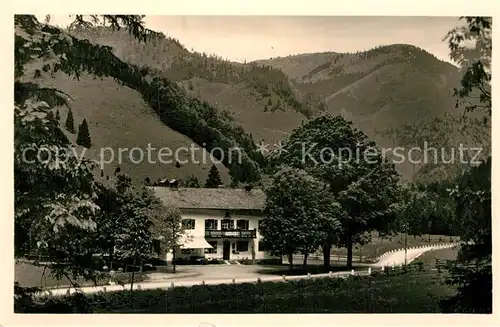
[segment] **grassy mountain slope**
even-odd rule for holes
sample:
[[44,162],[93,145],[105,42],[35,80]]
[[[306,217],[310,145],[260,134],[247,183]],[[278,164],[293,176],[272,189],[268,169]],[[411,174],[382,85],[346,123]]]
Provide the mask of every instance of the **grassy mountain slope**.
[[[266,61],[259,61],[260,64],[267,64],[281,69],[296,80],[295,87],[302,94],[311,93],[323,100],[330,112],[344,115],[369,134],[379,130],[431,116],[438,117],[445,113],[456,112],[455,103],[451,91],[459,80],[458,70],[453,65],[440,61],[430,54],[414,46],[398,44],[380,47],[367,51],[352,54],[330,53],[313,54],[276,58]],[[313,68],[306,72],[297,68],[297,62],[302,62],[304,67]]]
[[[135,181],[140,182],[149,177],[152,181],[163,177],[184,179],[192,174],[204,181],[212,164],[212,161],[202,162],[202,150],[196,157],[201,164],[189,162],[176,167],[175,156],[165,157],[164,161],[171,159],[173,163],[161,163],[158,157],[160,147],[168,147],[173,151],[182,147],[189,148],[194,142],[184,135],[173,130],[161,122],[159,118],[141,97],[137,91],[121,85],[109,78],[102,79],[95,79],[89,76],[84,76],[78,81],[63,74],[59,74],[53,77],[43,75],[36,80],[46,87],[55,87],[70,95],[73,99],[71,106],[76,130],[84,118],[88,121],[92,144],[91,148],[85,151],[85,157],[101,161],[101,149],[111,148],[114,155],[114,160],[111,156],[111,151],[103,150],[103,168],[105,176],[111,176],[119,164],[121,171],[128,173]],[[70,140],[76,143],[76,134],[69,133],[64,127],[68,110],[65,106],[59,109],[61,117],[61,126]],[[218,165],[221,176],[226,183],[229,181],[227,168],[222,165]],[[137,150],[130,155],[130,150],[135,147],[141,148],[145,157],[141,161]],[[148,144],[157,151],[150,150],[152,160],[148,162],[147,155]],[[35,66],[25,75],[33,77]],[[181,160],[186,158],[186,153],[182,151],[179,156]],[[82,154],[83,148],[79,147],[77,153]],[[119,148],[123,150],[120,161]]]
[[301,123],[305,116],[301,111],[303,107],[296,97],[287,76],[278,69],[265,68],[255,65],[233,63],[211,55],[189,52],[175,39],[167,38],[147,44],[136,42],[126,32],[118,31],[113,32],[104,28],[100,28],[74,34],[87,37],[93,42],[112,46],[116,55],[123,60],[139,66],[151,67],[159,70],[164,77],[177,82],[190,94],[215,106],[233,117],[235,122],[243,127],[245,131],[251,133],[255,141],[259,141],[263,139],[268,142],[280,140]]
[[287,110],[263,111],[269,101],[265,99],[258,99],[254,92],[244,84],[232,85],[208,81],[200,78],[194,78],[189,80],[187,88],[189,91],[190,85],[193,85],[193,89],[190,93],[207,101],[214,104],[218,108],[222,110],[227,110],[237,124],[243,126],[246,131],[252,134],[255,141],[263,140],[272,143],[277,142],[293,130],[294,127],[298,126],[305,117],[295,111]]
[[278,57],[265,60],[258,60],[254,62],[259,65],[269,65],[282,71],[293,80],[300,81],[305,76],[316,69],[321,69],[321,67],[332,60],[338,54],[334,52],[325,52],[323,53],[310,53],[284,57]]

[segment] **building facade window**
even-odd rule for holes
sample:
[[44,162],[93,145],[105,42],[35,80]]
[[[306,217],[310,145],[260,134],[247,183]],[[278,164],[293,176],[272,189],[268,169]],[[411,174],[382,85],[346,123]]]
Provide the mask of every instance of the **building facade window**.
[[224,230],[229,230],[234,228],[234,220],[230,219],[223,219],[221,222],[221,229]]
[[216,219],[206,219],[205,222],[205,230],[217,230],[218,228],[218,220]]
[[249,242],[247,241],[240,241],[236,242],[236,251],[239,252],[248,252],[249,246]]
[[215,241],[209,241],[211,242],[207,242],[213,247],[211,248],[209,248],[205,249],[205,253],[208,254],[217,254],[217,242]]
[[195,220],[193,219],[183,219],[182,222],[182,228],[185,230],[191,230],[195,229]]
[[249,220],[240,219],[239,221],[238,219],[236,223],[237,229],[248,230],[249,228]]

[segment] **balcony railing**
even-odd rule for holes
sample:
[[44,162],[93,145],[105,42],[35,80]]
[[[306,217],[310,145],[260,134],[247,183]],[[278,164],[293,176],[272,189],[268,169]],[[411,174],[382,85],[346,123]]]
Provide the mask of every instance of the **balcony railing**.
[[231,229],[227,230],[205,230],[205,237],[212,238],[256,238],[256,229],[247,230],[239,229]]

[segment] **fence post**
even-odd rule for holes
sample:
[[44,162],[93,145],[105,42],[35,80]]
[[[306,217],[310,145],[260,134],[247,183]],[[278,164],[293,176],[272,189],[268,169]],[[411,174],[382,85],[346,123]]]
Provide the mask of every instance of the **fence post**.
[[368,275],[371,275],[371,267],[368,267]]
[[202,281],[202,285],[205,285],[205,281],[203,279]]
[[171,283],[171,288],[174,288],[174,282]]
[[283,282],[284,281],[286,281],[286,277],[284,274],[282,277]]
[[308,280],[309,279],[311,279],[311,275],[309,272],[307,275]]
[[233,277],[232,282],[234,285],[235,283],[235,279]]
[[[103,292],[107,292],[107,289],[104,285],[103,290]],[[68,289],[68,293],[69,295],[69,291]]]
[[333,275],[332,271],[329,271],[329,277],[332,277]]
[[351,270],[351,275],[352,275],[356,274],[354,273],[354,269]]
[[261,283],[261,279],[259,276],[257,279],[257,283]]

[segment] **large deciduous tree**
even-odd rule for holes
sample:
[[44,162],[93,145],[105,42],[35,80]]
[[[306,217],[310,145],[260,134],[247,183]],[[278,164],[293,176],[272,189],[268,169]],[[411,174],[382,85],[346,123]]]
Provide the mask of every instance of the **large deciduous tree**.
[[293,254],[299,253],[304,255],[304,268],[306,268],[308,254],[315,252],[324,242],[330,233],[336,233],[340,228],[340,220],[343,214],[340,204],[334,202],[333,197],[325,196],[329,193],[328,185],[316,179],[305,171],[296,168],[282,167],[274,176],[272,185],[266,189],[266,205],[260,231],[264,237],[266,248],[275,255],[287,255],[289,259],[290,270],[293,266]]
[[166,254],[171,251],[173,256],[172,265],[172,272],[176,273],[176,262],[175,258],[176,250],[181,243],[183,234],[183,230],[181,222],[182,218],[180,210],[178,208],[170,207],[166,207],[159,205],[160,209],[159,214],[155,220],[154,225],[155,226],[153,234],[155,238],[161,241],[161,251]]
[[272,155],[270,166],[275,167],[281,163],[285,163],[304,170],[329,185],[329,195],[342,205],[345,214],[341,221],[341,234],[331,233],[326,239],[323,245],[324,262],[325,266],[329,266],[331,245],[346,247],[348,252],[347,267],[352,268],[352,249],[354,243],[362,243],[366,241],[365,234],[376,229],[382,233],[389,230],[397,212],[400,199],[400,188],[398,184],[399,178],[392,164],[388,163],[381,153],[364,133],[352,127],[351,123],[338,116],[324,115],[306,123],[292,133],[283,150]]
[[398,217],[398,222],[401,232],[407,232],[414,236],[418,235],[429,234],[429,240],[431,234],[446,235],[453,235],[452,221],[454,216],[455,205],[455,201],[448,193],[449,183],[437,182],[426,185],[413,185],[405,189],[404,192],[402,207]]

